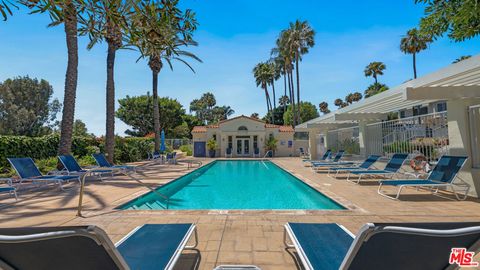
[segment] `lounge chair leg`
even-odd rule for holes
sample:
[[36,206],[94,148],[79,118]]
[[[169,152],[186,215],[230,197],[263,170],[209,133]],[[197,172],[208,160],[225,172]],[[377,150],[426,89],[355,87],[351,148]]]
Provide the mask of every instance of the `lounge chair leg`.
[[381,182],[378,188],[377,193],[382,196],[392,200],[397,200],[399,196],[399,195],[401,192],[402,186],[398,191],[396,197],[395,197],[388,195],[381,190],[383,186],[383,185]]
[[194,239],[195,241],[193,245],[187,246],[186,244],[185,249],[195,249],[197,247],[198,243],[198,236],[197,229],[195,226],[194,231]]
[[295,246],[293,244],[289,243],[287,239],[287,235],[286,228],[284,228],[284,243],[287,248],[295,248]]

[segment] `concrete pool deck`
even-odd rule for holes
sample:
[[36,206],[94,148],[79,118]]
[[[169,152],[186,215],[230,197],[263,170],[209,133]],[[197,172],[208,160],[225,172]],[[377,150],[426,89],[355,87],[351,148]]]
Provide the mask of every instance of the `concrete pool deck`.
[[[178,269],[192,269],[196,260],[200,257],[199,269],[210,269],[221,264],[255,264],[264,269],[297,269],[295,255],[291,251],[286,251],[283,242],[283,225],[287,222],[339,223],[355,233],[366,222],[401,222],[480,221],[480,200],[474,199],[463,201],[452,200],[453,196],[446,198],[430,195],[426,192],[407,188],[399,201],[390,200],[377,194],[377,186],[376,182],[357,185],[341,180],[332,179],[325,174],[312,172],[310,168],[304,167],[300,158],[274,158],[272,161],[323,193],[345,206],[348,210],[330,211],[272,211],[238,210],[192,211],[188,210],[166,211],[155,211],[117,210],[116,207],[150,190],[135,181],[119,176],[111,180],[86,182],[83,217],[75,217],[78,198],[78,184],[74,183],[66,185],[72,188],[63,192],[52,186],[38,188],[27,186],[19,191],[19,201],[7,195],[0,195],[0,223],[2,227],[88,225],[96,225],[105,230],[115,243],[137,226],[147,223],[179,223],[192,222],[197,223],[199,236],[198,252],[185,252],[178,264]],[[166,183],[193,170],[188,168],[186,162],[178,165],[162,165],[156,164],[144,167],[137,175],[146,186],[154,187]],[[207,159],[198,159],[205,164],[211,161]]]

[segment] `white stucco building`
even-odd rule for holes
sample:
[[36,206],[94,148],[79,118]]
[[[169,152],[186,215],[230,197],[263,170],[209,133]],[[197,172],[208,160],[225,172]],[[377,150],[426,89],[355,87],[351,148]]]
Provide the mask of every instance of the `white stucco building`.
[[[394,152],[403,152],[423,154],[433,161],[445,154],[458,155],[465,155],[469,158],[459,177],[472,185],[470,195],[478,197],[480,193],[480,54],[465,60],[448,66],[430,74],[404,83],[374,96],[333,112],[301,124],[295,127],[295,131],[305,131],[309,133],[309,150],[314,160],[327,149],[343,149],[348,148],[350,152],[364,157],[370,154],[390,155]],[[398,113],[399,119],[387,120],[391,112]]]
[[222,121],[215,125],[201,126],[197,126],[193,128],[192,132],[194,148],[194,156],[199,157],[204,157],[209,155],[206,146],[208,140],[213,139],[217,141],[216,157],[225,157],[227,149],[231,149],[232,157],[253,157],[256,149],[259,157],[265,156],[265,143],[271,135],[278,140],[275,156],[293,156],[295,151],[293,139],[294,129],[290,126],[283,126],[268,124],[261,120],[241,115],[237,117]]

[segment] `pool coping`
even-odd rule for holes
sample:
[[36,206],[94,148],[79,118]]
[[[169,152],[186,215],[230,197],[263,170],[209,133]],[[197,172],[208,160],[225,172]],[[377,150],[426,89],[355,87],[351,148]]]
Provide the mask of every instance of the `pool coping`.
[[[288,210],[284,209],[197,209],[179,209],[171,210],[167,209],[161,210],[147,210],[121,209],[121,207],[140,197],[144,196],[153,191],[149,190],[136,192],[117,200],[111,210],[116,211],[120,211],[126,213],[160,213],[169,215],[182,214],[186,214],[229,215],[263,215],[267,214],[288,215],[335,215],[342,214],[346,215],[359,214],[367,214],[369,212],[359,207],[350,201],[324,188],[318,184],[300,174],[298,174],[293,171],[287,169],[272,158],[266,160],[271,162],[287,173],[291,175],[308,186],[334,202],[345,209],[315,209],[311,210],[305,209]],[[167,185],[200,169],[213,164],[217,161],[261,161],[265,159],[217,158],[219,159],[213,159],[188,173],[166,182],[157,188]]]

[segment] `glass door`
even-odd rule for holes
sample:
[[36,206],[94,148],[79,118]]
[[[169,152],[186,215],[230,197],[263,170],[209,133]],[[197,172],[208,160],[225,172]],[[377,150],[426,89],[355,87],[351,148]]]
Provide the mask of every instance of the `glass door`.
[[244,139],[243,142],[243,155],[248,156],[250,154],[249,143],[250,140],[248,139]]

